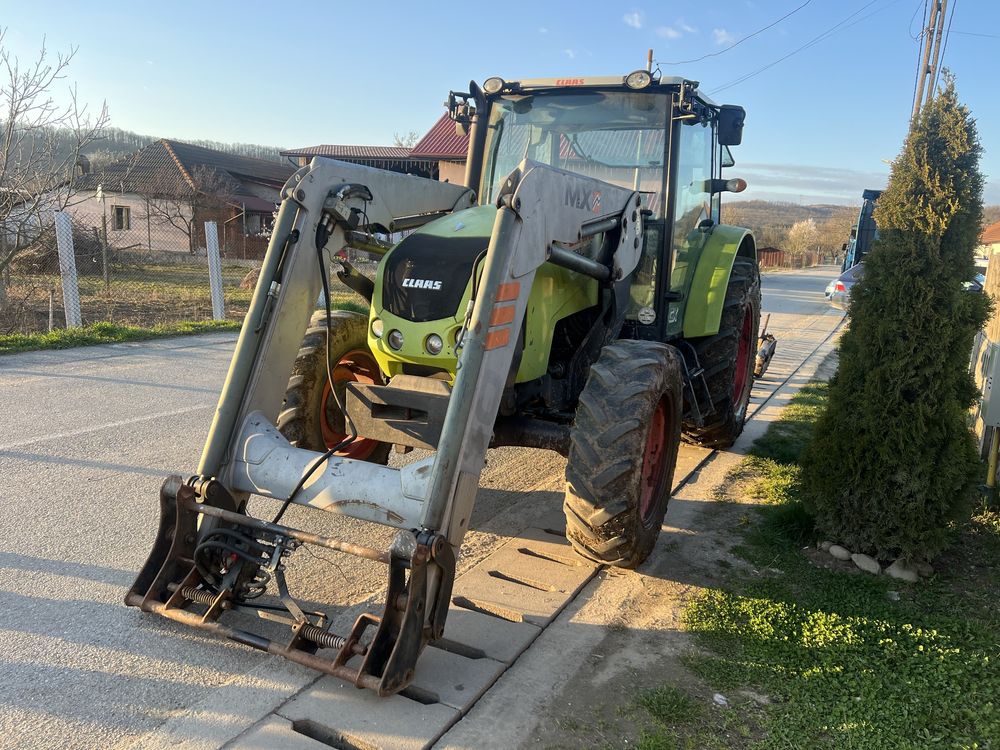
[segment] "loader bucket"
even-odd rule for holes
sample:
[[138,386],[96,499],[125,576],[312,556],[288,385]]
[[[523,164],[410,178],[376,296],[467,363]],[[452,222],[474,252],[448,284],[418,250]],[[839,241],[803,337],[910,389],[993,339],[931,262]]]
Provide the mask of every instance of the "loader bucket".
[[[401,531],[387,553],[247,516],[221,484],[214,481],[184,481],[173,475],[164,482],[160,494],[160,523],[149,558],[125,598],[126,604],[269,653],[274,654],[387,696],[406,688],[413,677],[416,661],[428,641],[442,637],[454,578],[455,560],[451,546],[439,535]],[[361,614],[349,634],[342,636],[330,632],[323,613],[303,611],[288,592],[280,561],[302,544],[311,544],[380,562],[389,566],[389,583],[382,616]],[[289,625],[290,638],[284,644],[220,621],[242,611],[257,614],[266,611],[267,619]],[[274,607],[254,603],[269,580],[275,581],[288,616],[274,615]],[[322,648],[334,649],[334,659],[325,658],[315,653]],[[435,592],[429,602],[427,591]]]

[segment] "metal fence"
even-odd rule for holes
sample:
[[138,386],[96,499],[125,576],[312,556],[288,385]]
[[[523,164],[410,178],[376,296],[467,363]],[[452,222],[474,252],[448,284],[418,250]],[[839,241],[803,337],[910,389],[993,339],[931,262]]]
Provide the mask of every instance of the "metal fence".
[[[244,252],[263,258],[267,237],[230,237],[224,222],[209,221],[190,228],[191,235],[143,222],[138,231],[116,228],[103,218],[67,213],[56,214],[50,223],[25,238],[0,235],[0,257],[8,257],[13,250],[13,260],[0,275],[0,335],[41,333],[58,328],[102,322],[146,327],[183,322],[219,319],[242,320],[247,311],[256,283],[261,260],[241,257]],[[345,254],[363,274],[372,279],[377,263],[364,253],[349,249]],[[335,307],[349,301],[360,304],[361,298],[344,288],[332,275],[331,297]],[[110,216],[111,221],[122,223],[122,217]]]
[[814,252],[808,252],[795,254],[774,248],[759,248],[758,253],[759,264],[761,268],[784,268],[795,269],[808,268],[820,265],[839,263],[834,257]]
[[[142,326],[226,318],[240,321],[247,311],[260,261],[219,257],[216,282],[221,295],[214,310],[206,227],[199,227],[197,242],[190,242],[186,234],[178,238],[177,228],[142,226],[145,241],[138,243],[134,232],[110,229],[85,217],[60,212],[49,225],[41,227],[29,237],[5,237],[5,257],[13,252],[13,258],[0,279],[0,334],[44,332],[52,328],[101,322]],[[78,314],[74,297],[78,297]]]

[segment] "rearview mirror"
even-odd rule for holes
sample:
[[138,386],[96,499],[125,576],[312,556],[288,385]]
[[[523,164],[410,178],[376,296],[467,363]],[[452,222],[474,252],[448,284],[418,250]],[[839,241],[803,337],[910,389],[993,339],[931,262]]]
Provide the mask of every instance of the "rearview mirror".
[[745,118],[745,111],[742,107],[735,105],[722,105],[719,110],[717,131],[719,144],[727,146],[734,145],[740,145],[742,140],[742,134]]

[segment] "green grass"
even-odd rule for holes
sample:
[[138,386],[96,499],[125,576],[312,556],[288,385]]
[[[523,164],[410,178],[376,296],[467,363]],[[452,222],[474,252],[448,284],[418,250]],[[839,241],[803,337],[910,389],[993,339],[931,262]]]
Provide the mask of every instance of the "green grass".
[[0,335],[0,355],[43,349],[61,349],[84,346],[145,340],[172,336],[240,330],[241,321],[226,320],[222,321],[192,321],[145,327],[123,325],[101,322],[78,328],[58,329],[48,333]]
[[[206,261],[194,262],[189,263],[132,263],[113,265],[108,286],[100,274],[80,274],[78,280],[82,317],[85,322],[103,321],[126,327],[150,328],[191,320],[204,320],[212,316],[212,303]],[[8,311],[0,310],[0,331],[31,334],[47,327],[50,290],[56,290],[56,317],[62,319],[60,279],[57,273],[24,274],[15,271],[11,276]],[[241,282],[250,269],[243,265],[223,264],[222,271],[226,316],[235,321],[242,321],[251,301],[253,289],[242,289]],[[367,311],[354,292],[335,283],[331,296],[334,306]]]
[[636,701],[638,705],[646,710],[654,721],[663,726],[672,726],[687,723],[701,714],[701,706],[686,693],[672,685],[664,685],[643,692]]
[[[77,328],[56,329],[49,333],[0,335],[0,355],[44,349],[62,349],[85,346],[136,341],[175,336],[240,330],[243,320],[226,320],[220,321],[205,320],[166,323],[150,326],[137,326],[100,322]],[[351,300],[331,302],[331,309],[349,310],[367,315],[369,308],[365,305]]]
[[[764,506],[744,531],[739,551],[756,570],[778,570],[780,574],[760,576],[734,571],[725,585],[695,598],[686,608],[686,624],[703,650],[686,664],[713,689],[731,695],[744,688],[769,696],[771,704],[746,710],[753,731],[701,733],[698,746],[762,748],[863,748],[869,750],[916,748],[1000,748],[1000,578],[996,564],[1000,556],[1000,514],[984,509],[960,533],[956,547],[939,562],[937,575],[912,586],[884,576],[876,577],[825,564],[830,558],[802,549],[816,539],[811,519],[798,501],[799,452],[826,400],[826,386],[811,385],[801,391],[780,421],[771,427],[733,478],[740,491]],[[643,734],[642,748],[687,746],[690,733],[657,723]]]

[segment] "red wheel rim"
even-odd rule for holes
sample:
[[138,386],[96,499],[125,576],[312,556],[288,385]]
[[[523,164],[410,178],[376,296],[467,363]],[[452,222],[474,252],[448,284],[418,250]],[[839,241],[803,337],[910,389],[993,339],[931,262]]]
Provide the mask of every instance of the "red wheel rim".
[[[358,350],[347,352],[334,366],[331,374],[339,399],[344,403],[347,382],[355,382],[373,384],[382,384],[382,378],[377,364],[369,352]],[[323,406],[320,419],[320,425],[325,446],[328,450],[348,437],[340,425],[331,423],[331,408],[339,412],[339,408],[331,393],[330,378],[325,379],[321,402]],[[379,445],[379,441],[360,437],[335,455],[356,459],[368,459]]]
[[750,359],[753,346],[754,334],[752,317],[749,307],[744,313],[739,338],[733,386],[733,405],[737,412],[741,410],[743,398],[748,389],[751,364]]
[[661,398],[652,416],[644,454],[641,481],[641,490],[639,510],[642,525],[648,527],[654,519],[658,501],[664,490],[662,486],[666,472],[669,447],[667,404],[666,398]]

